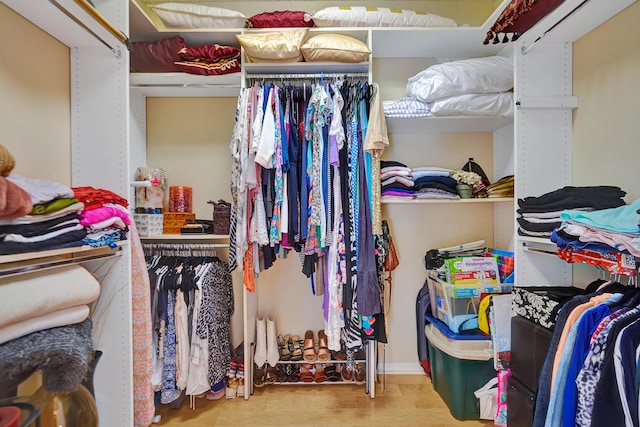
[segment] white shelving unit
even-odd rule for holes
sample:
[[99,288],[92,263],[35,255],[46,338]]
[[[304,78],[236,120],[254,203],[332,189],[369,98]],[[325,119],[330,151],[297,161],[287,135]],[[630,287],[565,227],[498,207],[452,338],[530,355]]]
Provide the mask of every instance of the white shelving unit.
[[[572,183],[572,110],[579,107],[579,102],[572,92],[572,43],[635,2],[635,0],[597,1],[567,0],[519,39],[515,47],[515,94],[517,105],[515,115],[516,197],[538,196]],[[572,286],[572,266],[555,257],[539,256],[546,250],[555,250],[555,246],[547,239],[520,238],[516,242],[516,272],[515,283],[520,286],[559,285]]]
[[[128,107],[129,75],[129,55],[124,42],[103,21],[118,29],[128,29],[128,10],[126,1],[94,0],[98,14],[90,13],[75,0],[1,0],[4,4],[70,48],[71,162],[71,186],[90,186],[107,189],[118,194],[127,195],[129,190],[129,161],[128,142],[129,122]],[[130,246],[124,245],[102,283],[100,300],[110,301],[94,320],[94,345],[104,352],[94,378],[97,403],[101,425],[120,426],[133,426],[133,410],[131,306],[131,265]],[[91,271],[100,267],[101,261],[78,261]],[[35,260],[43,255],[33,254]]]
[[380,202],[383,204],[468,204],[491,203],[499,203],[508,202],[513,203],[514,198],[483,198],[461,199],[413,199],[398,197],[384,199]]
[[453,117],[435,117],[413,118],[386,118],[387,124],[388,132],[394,134],[440,133],[493,132],[505,126],[513,123],[513,118],[503,117],[480,117],[457,116]]
[[[310,28],[310,35],[326,32],[336,32],[353,36],[367,43],[372,51],[370,61],[357,64],[325,63],[243,63],[242,72],[237,75],[192,78],[179,73],[158,77],[136,74],[131,75],[132,146],[138,158],[132,156],[132,164],[144,164],[145,97],[176,96],[226,96],[237,93],[247,80],[247,76],[272,74],[367,73],[370,81],[379,81],[373,73],[373,63],[378,59],[413,58],[462,58],[494,55],[503,49],[505,45],[481,44],[487,31],[509,0],[504,0],[480,27],[438,28]],[[494,117],[459,117],[431,118],[421,119],[388,119],[389,132],[398,134],[491,132],[494,140],[495,176],[503,176],[513,171],[513,119]],[[175,31],[164,28],[144,13],[148,10],[147,5],[135,0],[131,4],[132,39],[136,41],[143,40],[154,40],[175,35],[181,35],[189,45],[218,43],[239,46],[235,36],[248,31],[265,31],[241,29]],[[255,319],[259,309],[257,296],[243,291],[243,299],[245,350],[245,366],[251,366],[247,355],[251,353],[250,343],[255,335]],[[512,198],[487,200],[453,201],[468,206],[492,204],[494,208],[494,222],[513,221]],[[375,363],[368,363],[368,387],[372,398],[375,392]],[[398,203],[425,204],[450,204],[452,201],[388,201],[387,205]],[[282,8],[279,2],[260,4],[263,10]],[[370,346],[369,360],[375,360],[375,346]],[[241,10],[243,3],[234,3],[234,8]],[[512,232],[510,225],[505,233]]]

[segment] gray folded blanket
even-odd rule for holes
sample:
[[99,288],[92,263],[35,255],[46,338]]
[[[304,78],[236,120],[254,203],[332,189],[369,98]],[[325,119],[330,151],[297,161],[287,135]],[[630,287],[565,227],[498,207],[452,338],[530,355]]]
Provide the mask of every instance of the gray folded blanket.
[[91,334],[92,330],[91,320],[87,319],[82,322],[72,325],[41,330],[7,342],[0,346],[0,371],[3,377],[3,383],[9,383],[20,380],[39,369],[43,372],[44,387],[49,391],[72,392],[85,379],[94,350]]

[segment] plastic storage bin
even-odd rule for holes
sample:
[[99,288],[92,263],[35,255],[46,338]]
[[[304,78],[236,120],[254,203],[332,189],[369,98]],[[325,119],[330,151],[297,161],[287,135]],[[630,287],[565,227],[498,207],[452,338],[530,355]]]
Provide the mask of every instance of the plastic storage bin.
[[449,328],[455,333],[459,333],[466,330],[472,330],[478,328],[478,308],[480,300],[480,296],[484,293],[496,293],[509,292],[512,288],[511,284],[482,285],[472,286],[466,285],[462,286],[458,286],[445,282],[438,278],[436,271],[430,271],[427,276],[431,301],[432,316],[446,323]]
[[452,415],[456,418],[462,420],[479,418],[474,391],[480,388],[496,375],[493,365],[491,341],[477,340],[453,340],[446,337],[434,326],[430,324],[425,328],[428,341],[433,387],[446,403]]

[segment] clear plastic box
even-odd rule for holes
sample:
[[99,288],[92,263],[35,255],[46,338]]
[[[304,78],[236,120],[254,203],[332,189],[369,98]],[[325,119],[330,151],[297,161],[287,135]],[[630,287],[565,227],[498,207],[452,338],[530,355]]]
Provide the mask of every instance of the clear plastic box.
[[429,270],[427,277],[431,302],[432,315],[436,318],[446,323],[453,333],[459,333],[466,330],[475,330],[478,326],[478,308],[480,300],[480,296],[484,293],[499,293],[510,292],[512,288],[512,284],[504,284],[469,286],[470,285],[456,286],[443,281],[439,278],[435,270]]

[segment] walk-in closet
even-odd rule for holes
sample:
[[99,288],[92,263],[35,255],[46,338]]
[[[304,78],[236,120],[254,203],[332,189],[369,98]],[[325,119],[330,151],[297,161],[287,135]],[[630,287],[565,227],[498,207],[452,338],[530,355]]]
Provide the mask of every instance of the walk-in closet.
[[[244,27],[178,28],[166,23],[156,0],[0,0],[0,33],[5,41],[0,76],[0,123],[5,135],[2,144],[16,157],[14,173],[77,187],[105,188],[127,199],[132,217],[141,194],[156,184],[139,176],[140,168],[162,171],[162,188],[189,188],[189,212],[201,225],[215,219],[215,201],[231,203],[231,229],[222,233],[146,233],[109,247],[66,252],[0,255],[0,282],[32,274],[32,270],[57,273],[71,265],[88,271],[100,284],[99,308],[92,317],[94,349],[103,351],[93,376],[95,402],[101,426],[118,426],[171,425],[251,424],[256,404],[271,424],[288,425],[302,401],[314,417],[296,424],[334,424],[321,410],[344,413],[352,424],[359,416],[370,425],[429,425],[429,417],[443,425],[494,425],[475,414],[461,416],[420,366],[416,319],[416,298],[428,277],[426,251],[480,241],[487,247],[514,252],[514,288],[592,289],[614,282],[613,293],[637,287],[637,280],[614,276],[584,262],[562,259],[550,238],[524,236],[519,228],[521,199],[538,197],[567,186],[613,186],[625,192],[621,203],[630,205],[640,197],[637,181],[638,87],[640,8],[635,0],[564,0],[518,37],[502,34],[482,43],[511,0],[401,1],[210,1],[193,3],[235,11],[241,22],[262,12],[281,10],[315,12],[338,6],[423,10],[443,18],[437,26],[317,26],[305,28],[305,39],[337,33],[358,44],[360,59],[351,62],[282,60],[264,63],[249,59],[250,48],[239,41],[268,33],[269,29]],[[311,88],[327,88],[321,96],[345,95],[343,116],[347,133],[353,121],[348,110],[361,107],[371,113],[374,92],[386,106],[407,97],[409,79],[435,65],[478,58],[496,58],[511,65],[510,114],[383,115],[388,143],[376,156],[362,157],[362,177],[380,160],[411,169],[434,168],[461,170],[470,158],[482,168],[491,183],[513,175],[513,197],[458,198],[383,197],[359,212],[371,227],[374,207],[389,227],[399,262],[380,290],[384,340],[365,339],[344,356],[340,348],[343,329],[331,330],[326,322],[329,275],[305,262],[305,247],[287,246],[270,234],[247,261],[252,211],[237,205],[237,184],[253,174],[275,183],[278,167],[245,167],[234,141],[251,144],[255,127],[237,128],[239,116],[255,118],[254,107],[277,93],[304,117],[310,104],[293,101],[314,96]],[[534,412],[546,406],[535,398],[543,366],[553,361],[546,348],[554,341],[553,325],[534,325],[522,315],[532,303],[518,300],[523,312],[515,312],[511,325],[510,426],[551,424],[553,417]],[[210,75],[181,72],[137,72],[133,67],[132,45],[179,39],[185,48],[216,44],[232,48],[234,72]],[[335,198],[330,189],[339,173],[327,159],[320,193],[333,229]],[[145,272],[150,280],[149,317],[140,322],[142,298],[135,281]],[[265,328],[272,353],[278,343],[276,366],[255,363],[256,349],[265,345]],[[218,323],[204,326],[194,308],[204,300],[218,308],[207,315]],[[166,382],[155,363],[166,355],[173,358],[172,381]],[[172,319],[180,311],[180,330],[165,330],[160,317],[169,306]],[[311,222],[309,212],[287,212],[288,228]],[[36,374],[18,387],[17,393],[34,393],[41,381]],[[341,187],[356,199],[366,189],[356,178]],[[164,338],[177,334],[197,345],[165,347]],[[301,129],[291,110],[281,121],[283,128]],[[339,375],[347,362],[362,374],[357,380]],[[247,267],[265,268],[265,261],[273,263],[247,281]],[[201,377],[186,378],[188,360]],[[309,172],[316,152],[305,146]],[[304,358],[305,350],[314,353],[310,363]],[[147,325],[154,333],[140,335]],[[361,315],[353,321],[362,328]],[[207,412],[218,420],[205,420]]]

